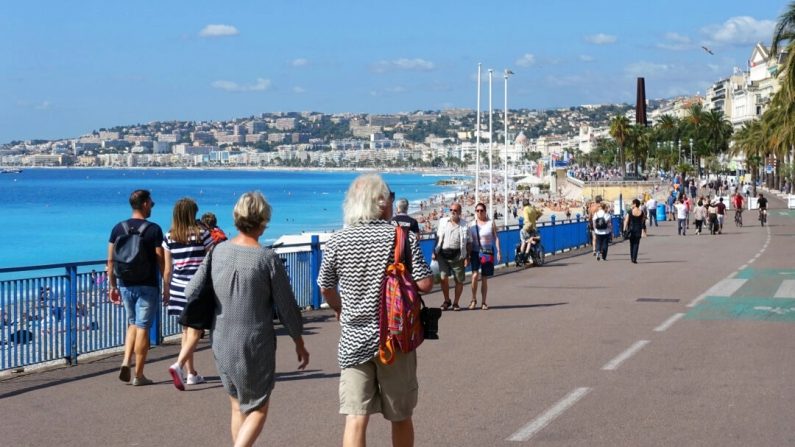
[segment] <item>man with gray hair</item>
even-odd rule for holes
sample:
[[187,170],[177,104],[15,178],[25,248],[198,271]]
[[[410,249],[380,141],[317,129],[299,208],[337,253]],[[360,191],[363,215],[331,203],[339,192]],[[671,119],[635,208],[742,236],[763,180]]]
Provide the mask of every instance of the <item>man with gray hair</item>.
[[415,234],[419,234],[419,226],[417,220],[407,214],[408,206],[408,200],[404,198],[397,199],[395,204],[396,212],[392,219],[393,222],[409,230]]
[[[346,415],[342,446],[366,445],[366,432],[371,414],[381,413],[391,424],[393,445],[414,446],[413,412],[418,400],[417,362],[416,350],[406,353],[398,351],[393,364],[386,366],[379,361],[379,310],[381,306],[381,284],[385,274],[385,267],[393,260],[396,243],[396,228],[392,225],[394,194],[379,175],[367,174],[356,178],[348,189],[343,206],[345,228],[333,234],[326,245],[317,282],[326,301],[336,314],[341,326],[341,331],[337,359],[341,369],[339,389],[340,413]],[[429,292],[433,285],[432,273],[424,258],[415,234],[408,232],[408,260],[412,267],[410,272],[419,292]]]

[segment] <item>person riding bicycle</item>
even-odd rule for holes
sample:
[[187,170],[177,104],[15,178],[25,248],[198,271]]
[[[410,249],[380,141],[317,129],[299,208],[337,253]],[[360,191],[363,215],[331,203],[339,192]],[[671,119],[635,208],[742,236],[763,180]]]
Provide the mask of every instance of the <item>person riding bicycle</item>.
[[542,211],[531,205],[528,199],[523,199],[523,214],[524,226],[520,232],[521,246],[521,253],[523,253],[526,259],[530,259],[529,254],[532,246],[531,242],[532,238],[538,236],[536,225],[537,220],[543,213]]
[[744,199],[742,194],[737,190],[735,190],[735,194],[732,198],[732,205],[735,209],[735,222],[742,225],[742,215],[744,204]]
[[766,220],[767,208],[768,200],[764,197],[762,193],[759,193],[757,201],[759,212],[759,219],[762,223],[763,226]]

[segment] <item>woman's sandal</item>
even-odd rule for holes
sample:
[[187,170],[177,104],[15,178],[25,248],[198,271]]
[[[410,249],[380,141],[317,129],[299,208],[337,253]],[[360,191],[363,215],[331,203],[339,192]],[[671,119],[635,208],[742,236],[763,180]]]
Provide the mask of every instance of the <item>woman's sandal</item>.
[[449,300],[445,300],[441,306],[441,309],[444,311],[448,310],[452,304],[453,303]]
[[476,300],[472,300],[469,305],[468,308],[469,310],[473,310],[475,309],[477,305],[477,301]]
[[484,310],[488,310],[489,308],[487,304],[483,303],[481,306],[481,309]]
[[452,310],[455,311],[459,311],[460,309],[459,305],[455,304],[452,305]]

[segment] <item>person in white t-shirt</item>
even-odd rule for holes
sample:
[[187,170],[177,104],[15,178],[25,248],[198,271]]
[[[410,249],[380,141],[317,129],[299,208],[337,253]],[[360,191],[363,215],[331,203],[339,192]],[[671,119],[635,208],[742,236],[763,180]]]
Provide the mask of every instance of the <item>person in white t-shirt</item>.
[[678,228],[678,234],[684,236],[686,235],[687,224],[688,206],[684,203],[685,199],[683,195],[674,205],[677,220]]
[[658,226],[656,217],[656,213],[657,201],[652,195],[646,203],[646,207],[648,215],[649,221],[649,227],[653,225]]
[[612,231],[612,221],[610,213],[608,211],[608,203],[602,203],[600,208],[593,215],[592,219],[596,241],[596,245],[597,261],[606,259],[609,243],[609,238]]

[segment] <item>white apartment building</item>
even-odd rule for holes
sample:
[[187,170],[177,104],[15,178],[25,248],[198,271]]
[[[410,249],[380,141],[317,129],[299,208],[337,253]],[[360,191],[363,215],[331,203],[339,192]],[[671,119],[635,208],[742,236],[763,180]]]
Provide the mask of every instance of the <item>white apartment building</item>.
[[731,112],[728,117],[735,128],[739,128],[745,123],[760,117],[769,105],[771,99],[780,87],[777,77],[783,58],[783,52],[776,57],[771,57],[768,48],[757,42],[748,61],[749,71],[740,73],[732,77],[729,94],[731,101]]

